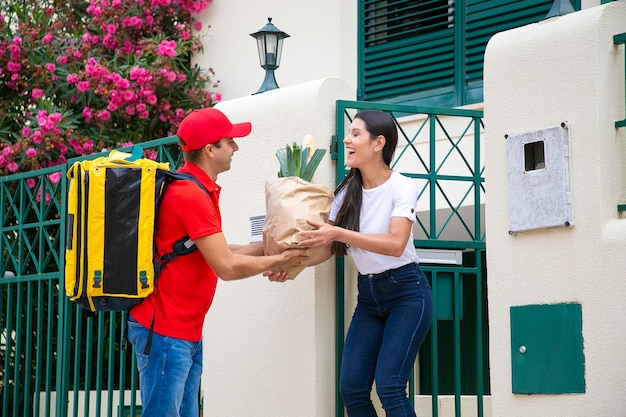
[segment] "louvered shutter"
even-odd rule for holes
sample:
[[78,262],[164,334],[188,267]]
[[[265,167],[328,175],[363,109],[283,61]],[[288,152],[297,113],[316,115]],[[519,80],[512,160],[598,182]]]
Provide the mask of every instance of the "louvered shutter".
[[451,58],[454,52],[454,38],[453,11],[446,0],[434,0],[418,1],[414,0],[396,1],[363,0],[362,55],[362,70],[364,83],[362,89],[363,99],[373,101],[395,97],[414,92],[418,89],[435,90],[451,87],[454,79],[454,63]]
[[[484,52],[488,41],[496,33],[545,19],[553,0],[377,0],[360,0],[360,38],[359,99],[369,101],[386,101],[430,105],[458,106],[482,101],[483,71]],[[580,0],[572,1],[575,9],[580,10]]]

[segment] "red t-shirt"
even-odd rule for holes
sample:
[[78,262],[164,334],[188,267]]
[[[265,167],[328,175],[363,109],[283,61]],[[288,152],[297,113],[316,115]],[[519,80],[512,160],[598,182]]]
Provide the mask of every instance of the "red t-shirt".
[[[155,317],[154,330],[157,334],[197,342],[201,340],[204,320],[213,300],[218,278],[214,270],[206,262],[200,251],[196,250],[192,253],[172,260],[160,273],[156,291],[130,310],[131,316],[145,327],[150,328],[153,316]],[[186,180],[175,180],[170,183],[163,196],[158,214],[156,232],[156,252],[159,257],[172,250],[174,243],[187,235],[192,239],[222,232],[221,216],[218,204],[221,189],[207,174],[194,164],[187,162],[178,171],[190,173],[200,181],[209,192],[209,196],[194,182]]]

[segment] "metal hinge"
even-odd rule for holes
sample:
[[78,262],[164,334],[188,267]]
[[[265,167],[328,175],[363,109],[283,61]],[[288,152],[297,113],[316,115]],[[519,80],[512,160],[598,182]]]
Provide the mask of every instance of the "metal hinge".
[[336,134],[331,137],[330,152],[332,160],[337,160],[338,156],[338,139]]

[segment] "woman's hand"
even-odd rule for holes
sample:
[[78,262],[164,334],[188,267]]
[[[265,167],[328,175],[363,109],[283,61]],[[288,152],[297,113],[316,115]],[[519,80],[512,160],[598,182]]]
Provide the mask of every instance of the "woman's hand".
[[307,223],[315,229],[309,230],[303,230],[299,232],[299,235],[306,238],[298,243],[298,247],[307,248],[311,248],[324,247],[330,245],[333,241],[337,240],[338,228],[331,224],[316,222],[311,220],[307,220]]

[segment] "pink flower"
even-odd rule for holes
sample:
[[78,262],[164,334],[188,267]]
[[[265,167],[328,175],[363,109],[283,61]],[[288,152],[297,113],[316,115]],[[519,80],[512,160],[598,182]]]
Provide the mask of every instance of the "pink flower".
[[124,27],[128,27],[141,28],[142,24],[142,22],[140,18],[136,16],[131,16],[133,17],[127,17],[123,20],[122,25]]
[[115,34],[117,30],[117,25],[112,24],[108,24],[103,27],[103,30],[108,34]]
[[53,123],[57,123],[61,121],[62,117],[61,113],[57,112],[50,114],[49,118],[48,116],[49,121]]
[[35,179],[33,178],[28,178],[26,181],[27,186],[31,189],[33,189],[35,187],[36,183]]
[[49,63],[45,65],[46,70],[50,72],[55,72],[56,70],[56,65],[52,63]]
[[60,55],[56,60],[57,64],[62,65],[63,65],[67,64],[68,60],[67,56],[64,55]]
[[17,171],[19,167],[17,163],[14,160],[7,165],[7,167],[11,172],[15,172]]
[[32,148],[28,148],[25,153],[27,157],[32,159],[32,158],[36,156],[37,152],[35,149],[31,147]]
[[97,113],[96,118],[100,120],[105,121],[109,120],[111,117],[111,115],[109,111],[106,110],[102,110]]
[[159,74],[165,78],[171,83],[173,83],[176,79],[177,78],[176,73],[170,70],[166,69],[161,69],[159,72]]
[[7,64],[7,68],[9,72],[14,73],[16,73],[20,71],[22,66],[20,65],[22,64],[10,61]]
[[34,88],[32,91],[32,96],[33,100],[37,100],[43,97],[44,96],[44,92],[43,90],[38,88]]
[[18,61],[20,60],[21,52],[20,46],[16,44],[12,44],[7,47],[10,53],[10,59],[15,60],[13,61]]
[[122,95],[125,101],[128,102],[135,101],[136,99],[136,94],[130,90],[125,90]]
[[75,139],[70,139],[69,142],[72,147],[77,154],[81,154],[85,151],[84,150],[81,144]]
[[144,151],[145,156],[150,159],[155,161],[158,155],[156,151],[152,149],[148,149]]
[[28,127],[24,127],[22,130],[22,136],[26,138],[27,137],[30,135],[30,128]]
[[103,43],[107,48],[111,49],[115,49],[117,45],[117,43],[115,37],[111,34],[107,34],[103,39]]
[[102,13],[102,8],[98,6],[92,5],[91,5],[86,9],[87,13],[90,13],[96,17],[101,15]]
[[42,45],[44,45],[48,44],[53,40],[53,36],[51,34],[47,34],[43,36],[41,41]]
[[131,42],[127,40],[126,40],[122,48],[123,53],[128,55],[132,53],[133,51],[133,46]]
[[176,50],[177,45],[175,41],[170,41],[164,40],[166,41],[162,41],[158,46],[157,51],[158,56],[162,56],[174,57],[177,55]]
[[115,87],[119,90],[124,90],[129,88],[130,87],[130,83],[129,80],[120,77],[115,83]]
[[91,120],[93,117],[93,115],[90,108],[88,107],[84,107],[82,111],[82,114],[84,118],[88,121],[92,121]]
[[202,28],[202,22],[198,21],[196,21],[195,23],[194,21],[193,27],[195,30],[200,31]]
[[78,91],[85,92],[90,90],[90,86],[88,81],[82,81],[77,83],[77,87]]
[[42,139],[41,136],[42,136],[42,132],[39,130],[38,130],[33,133],[32,142],[35,144],[40,144]]
[[55,184],[59,182],[61,178],[61,173],[60,171],[58,172],[54,172],[50,174],[48,174],[48,177],[51,182]]
[[41,127],[45,127],[46,126],[48,121],[47,116],[47,111],[43,110],[39,110],[37,113],[37,115],[38,125]]
[[66,77],[66,81],[71,84],[73,84],[79,82],[80,80],[79,76],[76,74],[68,74]]

